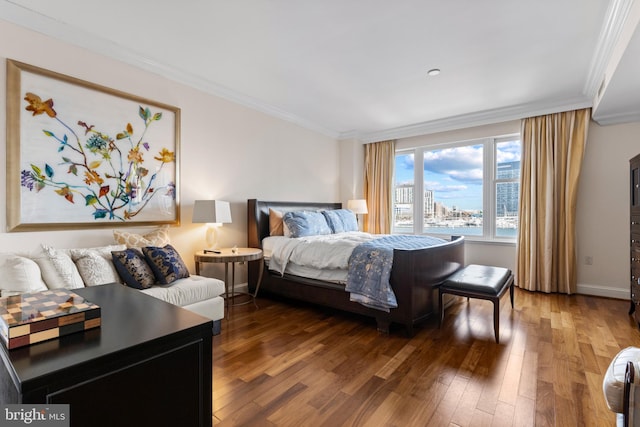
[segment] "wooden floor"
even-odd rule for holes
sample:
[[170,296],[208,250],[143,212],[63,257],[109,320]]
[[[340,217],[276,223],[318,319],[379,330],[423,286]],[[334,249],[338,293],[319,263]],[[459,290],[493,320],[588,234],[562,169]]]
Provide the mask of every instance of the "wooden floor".
[[501,301],[500,345],[494,342],[491,302],[458,298],[447,310],[443,328],[438,330],[436,318],[419,327],[413,338],[404,337],[402,329],[392,329],[390,336],[377,333],[373,320],[300,303],[263,297],[258,298],[259,310],[252,305],[233,307],[223,322],[222,333],[214,338],[214,425],[223,426],[614,426],[616,417],[607,409],[602,392],[602,378],[611,359],[620,349],[631,345],[640,346],[640,333],[627,314],[629,302],[595,297],[538,294],[516,289],[515,309],[511,310],[507,295]]

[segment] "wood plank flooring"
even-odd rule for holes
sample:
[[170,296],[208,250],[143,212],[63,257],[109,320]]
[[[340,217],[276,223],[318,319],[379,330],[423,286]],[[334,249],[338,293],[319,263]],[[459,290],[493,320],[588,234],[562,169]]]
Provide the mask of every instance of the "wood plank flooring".
[[217,426],[614,426],[616,417],[607,409],[602,392],[602,379],[611,359],[621,349],[631,345],[640,346],[640,333],[628,314],[629,301],[575,295],[571,296],[533,293],[516,289],[515,310],[511,309],[507,295],[501,301],[500,345],[494,342],[491,302],[457,298],[447,310],[442,329],[438,329],[437,320],[433,319],[418,327],[415,336],[408,339],[401,328],[393,328],[390,335],[378,334],[373,320],[302,303],[262,296],[258,299],[259,309],[250,304],[231,308],[222,326],[222,333],[214,338],[213,423]]

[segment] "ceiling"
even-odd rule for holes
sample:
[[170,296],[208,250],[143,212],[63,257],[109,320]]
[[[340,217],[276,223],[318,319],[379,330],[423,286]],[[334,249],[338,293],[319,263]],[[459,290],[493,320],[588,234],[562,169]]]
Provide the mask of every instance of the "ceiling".
[[[0,18],[125,62],[337,138],[382,139],[453,129],[590,106],[600,89],[597,114],[613,124],[624,114],[624,120],[640,120],[629,112],[640,112],[640,66],[640,36],[633,36],[615,71],[601,84],[615,52],[635,10],[634,0],[542,0],[530,1],[498,0],[405,0],[392,2],[387,0],[188,0],[184,1],[154,0],[0,0]],[[426,72],[435,67],[442,72],[431,78]]]

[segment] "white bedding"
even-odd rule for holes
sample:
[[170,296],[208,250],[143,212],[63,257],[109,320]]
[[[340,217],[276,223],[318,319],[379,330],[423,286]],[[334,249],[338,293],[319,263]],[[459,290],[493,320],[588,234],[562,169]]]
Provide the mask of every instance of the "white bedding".
[[[348,274],[348,270],[344,269],[318,269],[311,267],[299,266],[293,263],[288,263],[288,264],[284,272],[290,275],[319,280],[325,282],[329,282],[346,285]],[[266,260],[267,266],[270,263]]]
[[296,274],[293,270],[298,269],[298,274],[306,272],[311,275],[315,269],[320,274],[320,270],[324,270],[326,275],[338,277],[337,281],[345,282],[348,269],[348,261],[353,249],[358,245],[381,236],[362,232],[345,232],[335,234],[293,238],[278,236],[271,236],[263,239],[263,252],[269,263],[269,269],[282,274],[286,273]]
[[346,232],[342,233],[328,234],[294,238],[280,236],[272,236],[263,240],[263,252],[268,261],[269,270],[282,275],[286,273],[311,278],[326,280],[328,276],[337,273],[340,279],[331,281],[345,283],[345,291],[350,293],[350,300],[371,308],[388,312],[397,306],[397,300],[390,283],[391,270],[395,248],[411,250],[437,245],[445,241],[434,237],[417,236],[375,235],[361,232]]

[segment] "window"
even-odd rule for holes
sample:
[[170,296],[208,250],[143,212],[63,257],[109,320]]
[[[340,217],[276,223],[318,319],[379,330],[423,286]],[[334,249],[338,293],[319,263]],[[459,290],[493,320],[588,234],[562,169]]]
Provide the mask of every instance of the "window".
[[494,175],[495,193],[495,236],[499,238],[517,238],[520,177],[520,167],[521,145],[519,140],[513,140],[511,141],[500,141],[495,143],[495,171]]
[[[459,235],[488,239],[514,239],[517,233],[520,163],[520,139],[516,136],[509,138],[491,138],[468,142],[418,148],[396,152],[393,233],[401,233]],[[415,168],[415,159],[421,159],[422,167]],[[413,218],[422,218],[418,222]]]
[[393,212],[394,218],[394,231],[400,233],[413,233],[414,223],[413,219],[414,215],[414,200],[413,196],[414,192],[414,153],[408,153],[406,154],[396,154],[395,165],[394,206]]

